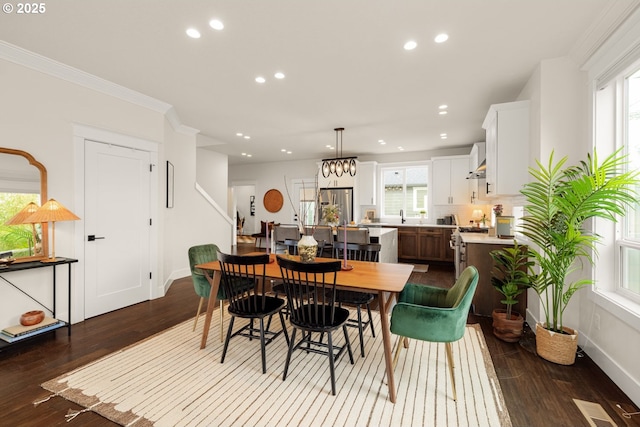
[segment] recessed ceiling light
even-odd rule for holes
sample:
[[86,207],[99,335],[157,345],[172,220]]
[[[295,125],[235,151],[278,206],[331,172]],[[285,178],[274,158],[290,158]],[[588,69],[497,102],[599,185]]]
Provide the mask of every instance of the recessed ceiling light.
[[255,80],[256,82],[261,84],[266,82],[266,79],[264,77],[260,76],[256,77]]
[[247,157],[252,157],[252,155],[251,154],[247,154]]
[[243,135],[244,134],[239,132],[235,134],[237,135],[236,136],[242,137]]
[[407,41],[404,45],[404,49],[407,50],[412,50],[416,48],[417,46],[417,42],[410,40],[411,41]]
[[449,113],[446,111],[440,111],[439,114],[441,115],[445,115]]
[[331,145],[326,145],[326,149],[327,148],[331,150],[332,150],[335,148]]
[[386,142],[383,140],[381,139],[377,141],[381,144],[379,145],[386,145]]
[[209,21],[209,24],[211,28],[219,31],[220,30],[224,29],[224,24],[219,20],[217,19],[213,19]]
[[442,43],[448,40],[449,36],[447,34],[443,33],[441,33],[436,36],[434,40],[437,43]]
[[186,30],[186,34],[190,37],[196,39],[200,38],[201,36],[200,32],[197,29],[193,28],[189,28]]
[[281,152],[286,152],[287,150],[283,148],[282,150],[281,148]]
[[246,156],[247,154],[248,153],[243,153],[245,152],[241,153],[242,156]]
[[447,109],[448,107],[448,105],[444,104],[440,105],[438,108],[441,110]]
[[443,134],[440,134],[441,139],[447,139],[447,134],[445,133],[441,133]]
[[292,154],[292,152],[291,151],[287,151],[287,154]]
[[244,135],[243,138],[245,139],[249,139],[252,138],[248,135]]
[[276,72],[274,75],[275,78],[278,79],[284,79],[285,75],[284,73],[280,72]]

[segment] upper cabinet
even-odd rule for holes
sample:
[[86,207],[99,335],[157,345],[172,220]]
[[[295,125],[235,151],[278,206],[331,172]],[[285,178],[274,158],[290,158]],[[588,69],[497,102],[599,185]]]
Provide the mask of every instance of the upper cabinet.
[[528,181],[529,151],[529,101],[520,101],[502,104],[495,104],[491,106],[482,127],[486,130],[486,189],[488,197],[518,195],[523,185]]
[[[469,190],[471,203],[480,204],[486,204],[487,195],[486,190],[486,177],[479,178],[474,174],[469,173]],[[469,171],[477,171],[482,162],[485,161],[485,143],[483,142],[473,143],[469,158]]]
[[469,155],[465,156],[458,156],[436,157],[432,158],[432,165],[431,184],[434,205],[470,204],[469,185],[469,181],[467,177],[470,171],[469,166]]
[[376,169],[377,163],[372,161],[373,162],[358,162],[357,165],[356,184],[355,188],[358,196],[359,205],[376,205]]

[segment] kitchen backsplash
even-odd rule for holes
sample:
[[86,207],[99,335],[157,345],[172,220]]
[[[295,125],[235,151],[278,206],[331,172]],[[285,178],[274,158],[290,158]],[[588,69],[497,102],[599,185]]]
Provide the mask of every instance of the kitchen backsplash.
[[[438,218],[441,218],[447,215],[457,215],[460,221],[461,225],[468,225],[472,219],[473,210],[479,209],[486,215],[488,220],[487,225],[493,225],[493,204],[482,205],[476,204],[470,204],[468,205],[441,205],[433,207],[433,211],[429,213],[428,223],[436,223]],[[502,204],[503,208],[503,215],[507,216],[512,215],[518,217],[522,216],[522,209],[520,200],[496,200],[495,204]]]

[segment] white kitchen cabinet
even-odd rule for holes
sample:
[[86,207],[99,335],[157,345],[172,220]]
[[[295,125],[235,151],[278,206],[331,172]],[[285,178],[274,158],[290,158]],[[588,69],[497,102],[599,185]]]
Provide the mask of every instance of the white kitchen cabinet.
[[432,158],[431,192],[434,205],[453,205],[466,204],[470,203],[469,184],[467,177],[470,171],[469,166],[469,155],[465,156],[458,156],[436,157]]
[[502,104],[495,104],[491,106],[482,127],[486,130],[486,187],[488,197],[499,196],[519,195],[522,187],[529,179],[528,169],[529,165],[529,125],[530,121],[529,112],[529,101],[520,101]]
[[[477,178],[469,178],[470,187],[469,188],[471,203],[478,204],[486,204],[487,195],[486,190],[486,178]],[[469,171],[475,171],[478,167],[485,159],[485,143],[483,142],[473,143],[469,158]]]
[[355,188],[358,196],[359,205],[376,205],[376,172],[377,162],[357,162],[356,184]]

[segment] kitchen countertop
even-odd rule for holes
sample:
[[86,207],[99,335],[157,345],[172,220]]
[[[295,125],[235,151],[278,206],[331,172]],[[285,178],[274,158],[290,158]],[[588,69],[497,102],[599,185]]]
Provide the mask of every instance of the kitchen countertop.
[[369,229],[369,233],[370,237],[379,237],[384,234],[392,233],[394,232],[394,228],[387,228],[373,227]]
[[361,223],[357,226],[364,227],[374,228],[387,227],[394,227],[398,228],[403,227],[420,227],[441,228],[454,229],[458,227],[455,225],[431,224],[403,223],[405,224],[393,223],[379,223],[374,222],[370,223]]
[[[486,233],[460,233],[461,240],[465,243],[484,244],[513,244],[514,238],[501,238],[494,236],[490,236]],[[519,238],[515,240],[520,244],[523,244],[522,239]]]

